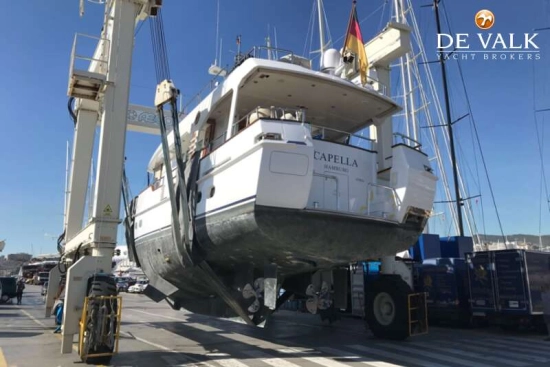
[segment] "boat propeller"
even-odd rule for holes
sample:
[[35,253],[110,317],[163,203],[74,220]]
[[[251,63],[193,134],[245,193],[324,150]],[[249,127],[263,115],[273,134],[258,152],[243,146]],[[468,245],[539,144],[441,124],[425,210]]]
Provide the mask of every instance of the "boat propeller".
[[242,295],[244,299],[248,299],[255,298],[254,302],[248,307],[248,312],[253,314],[259,311],[261,307],[261,301],[259,301],[263,298],[264,284],[264,278],[257,278],[254,282],[253,287],[249,282],[245,285],[242,291]]
[[328,284],[323,280],[320,290],[316,288],[312,283],[307,288],[305,293],[308,297],[306,303],[306,307],[309,312],[313,314],[317,314],[317,310],[325,310],[331,307],[332,301],[330,294],[330,290]]

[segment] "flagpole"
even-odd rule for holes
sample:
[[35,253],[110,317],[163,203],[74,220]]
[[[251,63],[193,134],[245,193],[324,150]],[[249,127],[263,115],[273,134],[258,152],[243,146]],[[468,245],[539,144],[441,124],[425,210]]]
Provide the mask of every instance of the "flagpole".
[[352,8],[348,22],[348,26],[347,28],[346,35],[343,46],[342,51],[342,57],[345,53],[345,45],[347,44],[350,32],[351,24],[353,17],[354,12],[356,4],[356,0],[352,0]]

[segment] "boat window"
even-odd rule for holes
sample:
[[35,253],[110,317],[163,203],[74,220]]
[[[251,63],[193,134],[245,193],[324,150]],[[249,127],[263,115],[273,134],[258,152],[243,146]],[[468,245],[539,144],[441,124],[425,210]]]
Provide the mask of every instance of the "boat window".
[[212,150],[216,132],[216,120],[211,118],[208,118],[206,126],[204,136],[204,142],[203,147],[201,151],[201,158],[209,154]]
[[197,125],[200,119],[201,114],[200,111],[198,111],[195,118],[194,123],[196,125]]
[[201,159],[225,143],[230,114],[232,97],[233,93],[231,91],[217,103],[213,109],[208,115],[208,119],[199,135],[201,151]]

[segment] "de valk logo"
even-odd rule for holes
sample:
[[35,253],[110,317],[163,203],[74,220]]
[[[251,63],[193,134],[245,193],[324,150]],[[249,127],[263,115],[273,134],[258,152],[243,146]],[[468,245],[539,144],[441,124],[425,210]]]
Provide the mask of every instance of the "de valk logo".
[[[474,16],[474,21],[476,26],[481,32],[473,34],[467,33],[458,33],[454,34],[442,33],[437,34],[438,57],[447,59],[476,60],[541,60],[540,49],[536,42],[537,33],[495,33],[493,32],[496,21],[496,16],[491,10],[483,9],[476,12]],[[499,29],[503,28],[502,21]]]
[[481,10],[476,13],[475,18],[475,22],[478,27],[483,30],[487,30],[489,29],[494,25],[495,21],[495,17],[493,13],[489,10]]

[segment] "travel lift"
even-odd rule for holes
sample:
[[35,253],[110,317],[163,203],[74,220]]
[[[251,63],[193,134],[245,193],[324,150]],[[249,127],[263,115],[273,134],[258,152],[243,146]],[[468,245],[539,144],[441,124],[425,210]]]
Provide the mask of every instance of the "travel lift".
[[[106,0],[103,26],[100,37],[76,34],[71,55],[68,95],[75,99],[76,119],[71,171],[69,181],[64,232],[59,242],[65,241],[60,264],[50,272],[46,303],[46,317],[50,317],[57,293],[64,291],[61,353],[72,353],[74,334],[79,334],[78,350],[82,361],[108,361],[118,349],[118,336],[120,325],[121,299],[116,296],[116,288],[111,272],[111,262],[116,244],[121,195],[121,184],[123,179],[125,140],[127,127],[135,131],[159,133],[158,127],[154,129],[145,122],[133,123],[128,118],[135,120],[139,111],[149,111],[139,107],[128,108],[131,69],[136,25],[150,16],[155,16],[161,6],[162,0]],[[92,218],[82,227],[87,188],[96,129],[99,123],[100,129],[98,159]],[[91,39],[97,43],[93,57],[83,57],[77,53],[77,43],[84,38]],[[60,289],[61,273],[66,273],[65,289]],[[80,15],[83,16],[84,0],[80,0]],[[79,67],[87,63],[85,68]]]
[[[76,121],[64,232],[59,241],[65,240],[60,264],[50,272],[46,302],[46,317],[50,317],[57,294],[62,290],[65,294],[63,312],[61,353],[72,353],[74,334],[79,334],[78,351],[83,361],[108,361],[117,350],[121,311],[121,298],[116,296],[116,288],[111,273],[111,261],[117,240],[121,191],[128,192],[124,172],[124,154],[126,130],[157,134],[161,133],[163,152],[168,153],[167,124],[172,120],[176,147],[181,147],[178,131],[176,101],[178,92],[170,80],[159,82],[155,99],[156,110],[160,123],[156,124],[153,109],[128,104],[135,27],[149,16],[156,16],[162,4],[162,0],[106,0],[103,26],[101,37],[76,34],[71,55],[68,95],[75,99]],[[394,291],[380,292],[372,301],[375,324],[386,325],[397,318],[408,326],[410,334],[425,331],[424,318],[412,313],[425,314],[411,307],[411,302],[424,303],[420,296],[412,293],[412,277],[406,265],[390,257],[382,259],[381,274],[392,284],[391,278],[403,277],[411,289],[403,291],[401,300],[393,300]],[[409,29],[400,24],[390,23],[386,29],[366,45],[371,64],[382,83],[378,88],[389,85],[389,66],[391,61],[405,54],[409,49]],[[177,246],[184,246],[191,238],[191,218],[188,210],[186,190],[175,191],[173,185],[169,185],[172,206],[179,200],[184,210],[174,216],[184,215],[184,228],[174,228],[174,238]],[[371,128],[371,137],[377,140],[379,148],[379,166],[382,170],[391,167],[391,148],[393,135],[390,117],[379,129]],[[100,130],[97,172],[91,219],[82,227],[95,132],[99,124]],[[77,53],[77,41],[83,37],[94,39],[97,43],[93,57],[83,57]],[[227,299],[224,288],[207,264],[197,264],[201,271],[209,273],[221,296],[231,305],[231,299]],[[183,159],[181,149],[176,149],[179,185],[185,188]],[[314,287],[321,290],[323,280],[332,288],[333,274],[322,274],[315,277]],[[407,316],[397,309],[395,302],[407,302]],[[171,115],[164,117],[164,104],[171,104]],[[88,61],[88,68],[78,68],[76,64],[83,61]],[[62,273],[66,278],[65,289],[60,288]],[[337,285],[335,295],[345,292]],[[272,279],[267,279],[264,284],[274,289],[270,284]],[[84,0],[80,0],[80,8],[82,17]],[[267,297],[270,303],[275,303],[274,297]]]

